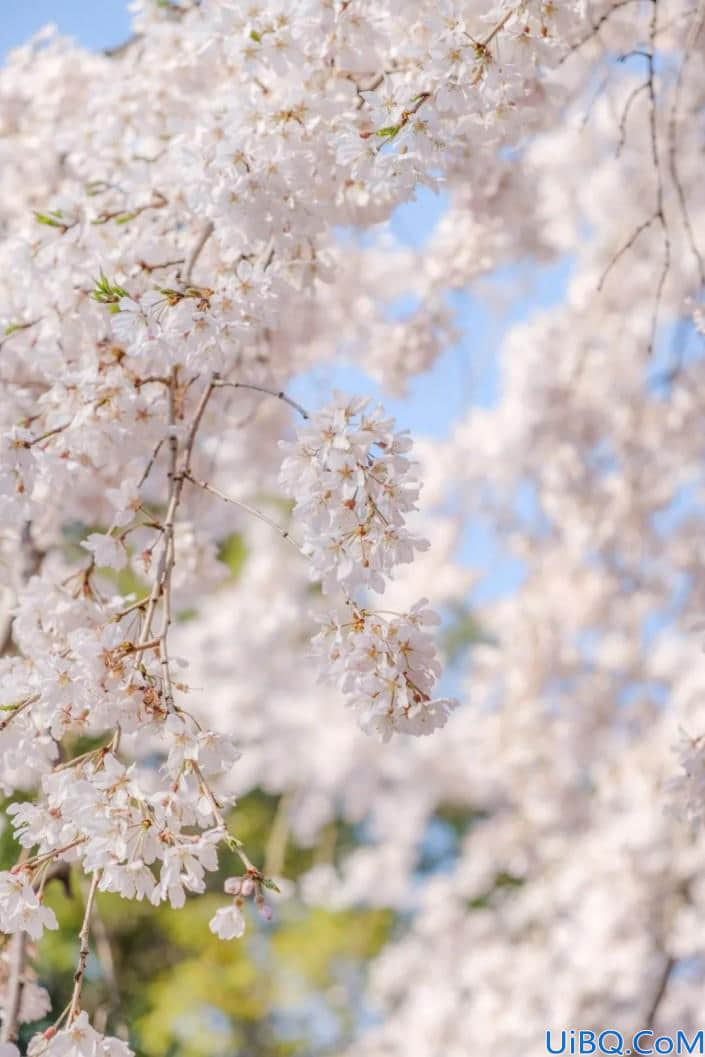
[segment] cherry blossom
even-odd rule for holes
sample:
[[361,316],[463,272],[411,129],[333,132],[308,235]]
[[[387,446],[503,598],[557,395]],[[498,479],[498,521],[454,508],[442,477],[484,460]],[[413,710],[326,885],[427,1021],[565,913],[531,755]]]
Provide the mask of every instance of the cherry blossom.
[[[283,800],[291,833],[309,847],[337,819],[372,835],[338,860],[318,862],[301,881],[302,898],[334,908],[372,904],[398,913],[403,923],[370,970],[371,1029],[350,1044],[352,1057],[543,1053],[546,1023],[698,1023],[702,1002],[704,664],[694,620],[702,616],[703,351],[702,11],[675,2],[460,4],[453,0],[159,4],[136,0],[133,38],[114,55],[91,54],[49,30],[13,53],[0,74],[0,266],[0,501],[3,580],[0,671],[0,786],[23,859],[0,877],[0,927],[12,937],[0,953],[1,1057],[17,1057],[17,1026],[47,1014],[47,994],[8,948],[59,924],[49,904],[55,870],[84,874],[87,890],[70,1007],[30,1043],[29,1054],[127,1057],[128,1045],[95,1031],[81,1002],[97,893],[179,908],[204,893],[226,847],[243,862],[208,927],[221,939],[243,936],[246,900],[267,920],[274,888],[238,838],[237,793],[261,787]],[[482,380],[485,338],[471,333],[471,400],[439,439],[413,440],[366,397],[335,393],[304,409],[294,383],[343,360],[362,368],[394,396],[429,381],[425,373],[457,345],[464,293],[500,307],[502,337]],[[443,214],[421,245],[394,236],[399,210],[423,191]],[[443,678],[434,609],[454,619],[472,655]],[[563,288],[523,319],[520,287],[551,264]],[[461,560],[484,531],[504,587],[494,592]],[[433,830],[457,820],[451,854],[430,874],[420,865]],[[21,981],[19,1009],[8,999]]]

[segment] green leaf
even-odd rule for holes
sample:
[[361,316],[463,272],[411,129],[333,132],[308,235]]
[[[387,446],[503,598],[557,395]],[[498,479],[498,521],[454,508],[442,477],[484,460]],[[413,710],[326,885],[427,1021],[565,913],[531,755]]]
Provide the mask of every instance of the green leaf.
[[494,645],[495,640],[485,632],[471,611],[462,605],[455,608],[454,618],[442,635],[441,644],[449,664],[452,664],[459,660],[466,650],[475,644],[480,642]]
[[376,131],[376,136],[384,138],[391,138],[397,135],[400,130],[401,126],[399,125],[391,125],[383,128]]
[[240,533],[234,533],[224,539],[220,544],[217,558],[229,568],[232,579],[236,579],[239,575],[241,571],[247,556],[247,548]]
[[91,295],[94,300],[99,303],[111,306],[110,311],[115,312],[119,312],[119,307],[118,303],[120,299],[130,296],[128,292],[118,284],[112,282],[101,272],[100,277],[94,281],[95,285]]
[[34,215],[37,222],[44,225],[56,228],[65,228],[65,224],[56,218],[61,214],[56,212],[52,214],[48,214],[34,211]]

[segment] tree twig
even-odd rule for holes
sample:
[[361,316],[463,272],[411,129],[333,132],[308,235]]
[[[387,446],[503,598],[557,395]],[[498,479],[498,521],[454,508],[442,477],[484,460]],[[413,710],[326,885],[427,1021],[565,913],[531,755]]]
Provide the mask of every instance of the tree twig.
[[19,1015],[24,979],[27,934],[24,930],[20,930],[12,937],[10,953],[10,966],[7,989],[4,1005],[2,1027],[0,1034],[0,1043],[14,1042],[17,1036]]
[[101,870],[96,870],[92,876],[86,902],[84,916],[79,935],[79,955],[77,967],[74,976],[74,986],[68,1015],[69,1026],[80,1011],[81,996],[86,964],[89,952],[89,938],[91,919],[99,881],[101,876]]
[[216,388],[230,388],[250,390],[275,397],[293,408],[303,419],[307,420],[311,417],[306,409],[282,391],[255,384],[239,382],[235,382],[218,379],[215,384]]
[[187,474],[185,479],[222,500],[236,506],[265,523],[278,532],[281,537],[294,545],[302,554],[302,548],[286,529],[282,528],[279,524],[262,511],[242,501],[234,499],[208,483],[195,478],[191,474]]
[[187,285],[191,284],[192,272],[203,249],[214,230],[214,223],[209,220],[205,222],[202,228],[197,241],[188,258],[182,281]]

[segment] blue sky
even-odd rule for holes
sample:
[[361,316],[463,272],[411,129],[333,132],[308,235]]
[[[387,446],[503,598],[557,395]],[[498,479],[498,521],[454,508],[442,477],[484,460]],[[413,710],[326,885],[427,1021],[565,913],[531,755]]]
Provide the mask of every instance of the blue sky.
[[4,0],[0,28],[0,53],[4,57],[10,49],[25,42],[30,35],[49,23],[55,23],[62,32],[73,37],[87,47],[94,49],[108,48],[117,45],[126,39],[130,31],[130,20],[125,0],[102,0],[98,3],[93,0]]

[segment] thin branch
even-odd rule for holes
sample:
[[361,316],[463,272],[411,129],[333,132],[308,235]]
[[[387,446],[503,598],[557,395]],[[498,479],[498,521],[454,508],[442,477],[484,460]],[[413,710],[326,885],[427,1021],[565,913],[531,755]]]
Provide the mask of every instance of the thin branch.
[[164,439],[163,436],[157,443],[141,477],[137,487],[140,489],[146,481],[149,475],[163,443]]
[[193,771],[198,779],[201,789],[209,803],[218,827],[223,830],[225,837],[230,839],[233,849],[240,858],[248,872],[259,878],[262,876],[261,872],[255,867],[243,849],[240,841],[229,833],[227,823],[223,815],[221,807],[203,774],[198,764],[194,759],[190,763]]
[[5,333],[2,339],[0,339],[0,350],[6,342],[10,340],[13,336],[34,326],[41,320],[37,319],[35,320],[21,324],[17,324],[8,328]]
[[693,255],[696,261],[701,284],[705,286],[705,261],[696,241],[689,213],[685,194],[678,169],[677,158],[677,144],[678,138],[677,117],[683,83],[687,65],[693,53],[693,48],[705,24],[705,14],[700,12],[686,42],[683,60],[680,65],[675,85],[673,101],[669,114],[668,129],[668,157],[669,169],[676,192],[687,238]]
[[670,266],[671,254],[670,237],[664,213],[664,201],[657,133],[656,115],[655,70],[655,39],[657,31],[658,9],[658,0],[652,0],[652,13],[649,30],[649,51],[646,57],[648,66],[649,123],[652,159],[657,182],[656,191],[656,218],[659,222],[662,231],[664,252],[663,264],[656,291],[648,349],[649,356],[653,351],[662,294]]
[[284,529],[275,521],[262,511],[242,501],[234,499],[208,483],[197,479],[188,473],[185,479],[222,500],[236,506],[265,523],[276,531],[282,538],[294,545],[299,552],[303,553],[301,546],[291,535],[288,530]]
[[168,201],[164,195],[156,189],[154,193],[155,196],[152,201],[134,209],[122,209],[105,211],[92,220],[91,223],[98,226],[106,224],[111,220],[115,220],[121,223],[126,223],[136,218],[144,212],[153,209],[158,209],[163,208],[168,205]]
[[11,942],[9,975],[6,994],[4,1003],[2,1029],[0,1033],[0,1043],[13,1042],[17,1039],[19,1015],[24,979],[24,969],[26,956],[27,934],[23,929],[14,934]]
[[514,13],[514,8],[508,10],[498,23],[493,28],[485,39],[480,42],[480,46],[484,49],[486,49],[495,37],[503,28],[507,22]]
[[619,9],[631,3],[640,3],[642,0],[619,0],[593,24],[590,32],[570,46],[568,52],[559,59],[557,66],[561,65],[569,58],[597,35],[604,24]]
[[[120,995],[114,959],[108,931],[96,901],[93,910],[91,925],[91,932],[94,940],[95,952],[107,985],[108,997],[107,1010],[105,1004],[101,1006],[104,1023],[100,1025],[97,1011],[93,1018],[97,1030],[104,1032],[107,1022],[107,1017],[110,1010],[116,1011],[120,1009]],[[128,1035],[127,1026],[121,1018],[117,1025],[117,1033],[119,1037],[127,1039]],[[87,887],[83,885],[85,896]]]
[[16,706],[12,708],[9,715],[0,722],[0,733],[5,730],[16,717],[32,704],[39,700],[39,694],[35,694],[26,699]]
[[671,954],[665,958],[658,980],[656,988],[653,995],[643,1023],[653,1029],[653,1027],[660,1005],[665,995],[674,969],[676,964],[676,960]]
[[606,279],[614,266],[621,258],[635,243],[642,232],[646,230],[656,221],[658,214],[654,213],[637,227],[629,238],[613,256],[602,274],[597,287],[598,291],[602,290]]
[[298,412],[304,420],[308,420],[310,416],[307,410],[301,405],[288,396],[285,392],[254,384],[227,381],[218,379],[215,383],[216,388],[230,388],[250,390],[275,397],[282,401]]
[[214,230],[214,225],[212,221],[208,220],[203,226],[196,243],[188,259],[185,271],[183,277],[183,282],[188,286],[191,282],[192,272],[203,249]]
[[103,50],[103,56],[110,58],[116,58],[120,57],[128,51],[128,50],[142,39],[142,34],[136,33],[120,44]]
[[91,917],[101,874],[101,870],[97,870],[93,873],[86,901],[84,916],[79,935],[80,946],[78,963],[74,976],[74,986],[68,1016],[69,1026],[80,1011],[81,996],[86,964],[89,952],[89,938]]
[[632,90],[624,105],[619,124],[619,138],[616,150],[616,157],[619,157],[626,141],[626,125],[631,107],[634,102],[642,92],[648,90],[648,82],[644,82]]
[[184,263],[185,258],[182,257],[152,265],[143,260],[139,260],[138,264],[141,270],[148,272],[150,274],[154,271],[179,265]]
[[[165,541],[165,551],[166,555],[163,578],[163,603],[161,628],[159,634],[159,653],[166,707],[169,712],[174,711],[174,701],[168,651],[168,630],[171,623],[171,575],[175,561],[174,531],[172,526]],[[168,391],[169,447],[169,465],[168,478],[172,486],[176,486],[176,476],[178,452],[178,444],[174,429],[176,421],[176,412],[175,395],[178,382],[177,368],[173,368],[170,387]]]
[[136,652],[138,657],[147,648],[156,606],[162,594],[165,574],[171,571],[173,552],[171,546],[176,514],[182,493],[184,477],[188,474],[196,436],[202,417],[215,385],[215,375],[204,390],[198,405],[184,446],[183,465],[180,473],[170,473],[169,496],[159,560],[153,586],[148,599],[146,611]]

